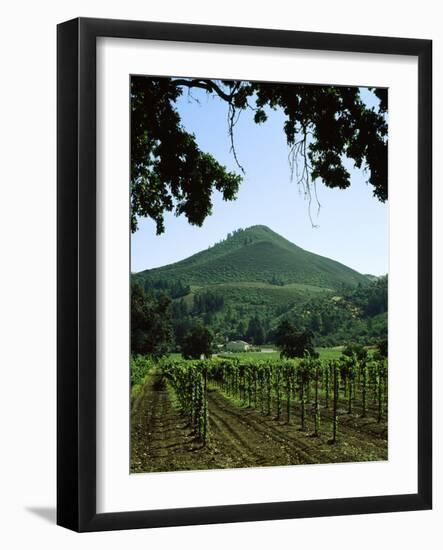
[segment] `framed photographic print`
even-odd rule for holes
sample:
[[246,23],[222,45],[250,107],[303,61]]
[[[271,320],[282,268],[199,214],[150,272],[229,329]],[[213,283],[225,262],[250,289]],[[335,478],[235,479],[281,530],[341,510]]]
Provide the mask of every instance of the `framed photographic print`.
[[431,253],[431,87],[432,43],[426,40],[80,18],[58,25],[58,524],[79,531],[90,531],[430,509],[432,504]]

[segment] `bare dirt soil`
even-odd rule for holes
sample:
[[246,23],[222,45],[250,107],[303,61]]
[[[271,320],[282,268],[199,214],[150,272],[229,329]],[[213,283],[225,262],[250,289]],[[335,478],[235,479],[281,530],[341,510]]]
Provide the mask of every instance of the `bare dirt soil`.
[[356,462],[372,460],[386,460],[388,452],[386,422],[376,423],[375,410],[370,408],[366,418],[360,418],[357,410],[352,414],[347,414],[344,402],[340,411],[338,441],[331,445],[331,411],[322,407],[320,436],[314,438],[311,406],[306,407],[307,422],[305,431],[300,431],[300,413],[298,404],[291,403],[291,420],[287,423],[285,403],[280,421],[273,415],[266,416],[251,408],[241,407],[224,396],[217,389],[211,388],[208,394],[210,439],[204,447],[197,439],[185,419],[174,405],[172,395],[160,373],[152,373],[133,404],[131,416],[131,473],[148,472],[214,469],[323,463]]

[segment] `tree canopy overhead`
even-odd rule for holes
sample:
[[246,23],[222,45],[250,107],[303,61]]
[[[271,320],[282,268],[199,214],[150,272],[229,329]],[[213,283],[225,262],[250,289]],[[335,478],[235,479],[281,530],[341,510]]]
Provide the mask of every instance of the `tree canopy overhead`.
[[[357,168],[367,170],[367,182],[372,186],[374,196],[384,203],[388,197],[387,172],[387,89],[372,89],[380,101],[378,109],[369,108],[361,98],[359,88],[242,81],[133,76],[131,80],[131,231],[137,231],[137,217],[150,217],[155,221],[158,235],[164,231],[164,213],[169,212],[185,216],[191,224],[201,226],[212,210],[212,194],[214,190],[221,192],[224,200],[234,200],[244,172],[236,153],[234,142],[234,128],[240,112],[252,108],[255,123],[261,124],[267,121],[267,111],[281,109],[285,116],[284,131],[289,149],[290,170],[309,198],[318,181],[331,188],[346,189],[350,184],[350,174],[343,163],[346,158],[352,160]],[[211,155],[198,147],[195,136],[184,129],[176,104],[185,89],[202,89],[226,102],[228,111],[228,127],[232,151],[239,173],[231,172]]]

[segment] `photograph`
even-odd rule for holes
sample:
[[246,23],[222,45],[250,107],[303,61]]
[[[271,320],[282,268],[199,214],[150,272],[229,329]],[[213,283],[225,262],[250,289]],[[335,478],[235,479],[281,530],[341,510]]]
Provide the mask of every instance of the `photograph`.
[[190,76],[131,75],[129,85],[130,139],[130,273],[130,358],[127,367],[130,405],[130,473],[249,468],[386,461],[388,457],[388,286],[389,258],[388,141],[388,89],[366,86],[235,80]]
[[443,92],[443,30],[436,1],[404,6],[376,1],[363,12],[347,0],[261,5],[250,2],[131,2],[26,0],[4,5],[2,102],[3,158],[2,326],[1,461],[2,549],[97,550],[98,543],[111,550],[127,546],[160,550],[268,550],[278,544],[325,550],[439,549],[443,522],[443,488],[438,468],[443,462],[443,374],[438,366],[443,360],[443,248],[442,181],[443,111],[435,92]]

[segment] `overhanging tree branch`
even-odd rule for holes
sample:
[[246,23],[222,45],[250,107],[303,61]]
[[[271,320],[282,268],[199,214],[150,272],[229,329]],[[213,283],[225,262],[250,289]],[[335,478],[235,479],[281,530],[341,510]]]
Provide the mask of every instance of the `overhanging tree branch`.
[[[289,148],[289,161],[292,180],[295,167],[298,182],[308,199],[316,198],[319,207],[316,185],[318,181],[331,188],[346,189],[350,184],[350,175],[343,163],[344,158],[350,158],[357,168],[367,168],[367,180],[373,187],[374,196],[383,202],[387,200],[387,125],[386,121],[387,97],[385,91],[374,90],[374,95],[380,98],[380,109],[367,108],[361,99],[359,88],[215,80],[207,79],[147,77],[137,76],[131,78],[131,210],[132,230],[137,230],[137,216],[148,216],[155,220],[158,234],[164,231],[163,212],[174,211],[176,215],[184,214],[191,224],[200,225],[212,210],[212,193],[215,188],[222,193],[225,200],[234,200],[242,177],[229,171],[209,154],[200,150],[193,136],[183,128],[176,104],[184,89],[198,88],[217,96],[228,105],[228,133],[235,162],[243,174],[244,170],[239,162],[234,141],[234,129],[242,110],[253,109],[255,124],[265,123],[268,116],[265,109],[280,110],[285,116],[284,131]],[[299,162],[303,165],[299,174]]]

